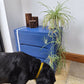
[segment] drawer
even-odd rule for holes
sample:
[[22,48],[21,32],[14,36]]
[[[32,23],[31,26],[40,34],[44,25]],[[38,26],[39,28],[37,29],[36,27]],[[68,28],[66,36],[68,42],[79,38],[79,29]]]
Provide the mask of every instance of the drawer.
[[[29,32],[20,31],[18,32],[19,36],[19,40],[20,44],[22,44],[26,45],[26,44],[30,45],[34,46],[32,45],[42,47],[45,45],[44,40],[46,38],[47,38],[49,43],[50,39],[51,38],[49,38],[47,33],[35,33],[31,32],[33,33]],[[50,48],[50,45],[47,45],[46,48]]]
[[20,47],[21,51],[32,56],[36,57],[37,58],[46,59],[48,57],[50,50],[49,49],[37,47],[25,45],[20,45]]

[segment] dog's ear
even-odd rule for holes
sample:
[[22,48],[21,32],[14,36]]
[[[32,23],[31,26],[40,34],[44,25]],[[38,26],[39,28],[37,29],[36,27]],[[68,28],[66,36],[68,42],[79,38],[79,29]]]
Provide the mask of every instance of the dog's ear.
[[54,82],[56,81],[55,76],[55,75],[54,71],[50,68],[47,73],[48,76],[51,81]]

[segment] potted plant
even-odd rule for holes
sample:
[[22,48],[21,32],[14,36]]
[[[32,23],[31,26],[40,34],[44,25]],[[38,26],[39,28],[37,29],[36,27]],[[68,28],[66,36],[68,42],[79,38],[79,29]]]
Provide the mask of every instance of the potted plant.
[[[57,6],[53,9],[44,4],[45,3],[40,2],[40,4],[43,4],[41,5],[47,8],[47,11],[42,11],[46,13],[46,15],[44,17],[43,24],[44,28],[48,26],[46,25],[48,25],[49,32],[48,35],[52,40],[50,42],[46,41],[49,43],[44,42],[47,44],[45,45],[52,44],[54,45],[51,47],[51,52],[48,57],[47,60],[48,60],[48,64],[56,71],[57,68],[56,68],[58,65],[58,71],[60,71],[63,65],[64,67],[65,63],[65,57],[63,53],[65,50],[62,45],[62,32],[63,28],[68,24],[66,23],[70,23],[69,22],[72,17],[70,14],[70,12],[67,7],[64,6],[64,5],[66,1],[65,1],[61,3],[57,2]],[[57,53],[53,53],[53,49],[54,51]],[[47,40],[49,39],[45,39],[45,41]]]

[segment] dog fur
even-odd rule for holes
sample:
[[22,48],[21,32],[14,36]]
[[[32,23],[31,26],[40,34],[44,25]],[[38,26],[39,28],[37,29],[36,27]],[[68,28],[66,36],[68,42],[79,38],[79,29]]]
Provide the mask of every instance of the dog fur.
[[[36,58],[26,54],[22,52],[7,53],[1,52],[0,53],[0,84],[4,83],[19,84],[27,84],[25,83],[29,80],[35,79],[36,76],[38,72],[41,62],[38,58],[37,60]],[[54,84],[55,80],[55,76],[54,72],[50,67],[48,64],[44,63],[43,67],[38,78],[36,79],[36,83],[39,84]]]

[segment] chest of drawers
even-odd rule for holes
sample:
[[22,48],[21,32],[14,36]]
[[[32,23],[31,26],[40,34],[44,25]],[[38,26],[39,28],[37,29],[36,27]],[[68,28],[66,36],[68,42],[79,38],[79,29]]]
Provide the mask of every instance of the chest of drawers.
[[[49,55],[51,50],[50,50],[52,45],[51,44],[47,45],[45,43],[45,39],[48,39],[48,43],[49,41],[50,43],[51,39],[48,35],[49,30],[44,28],[41,26],[37,27],[39,28],[35,28],[21,27],[14,30],[16,40],[17,50],[17,51],[21,51],[25,53],[33,56],[39,59],[43,62],[45,59],[46,61],[46,59]],[[56,53],[54,50],[53,53]],[[43,47],[44,46],[46,47]]]

